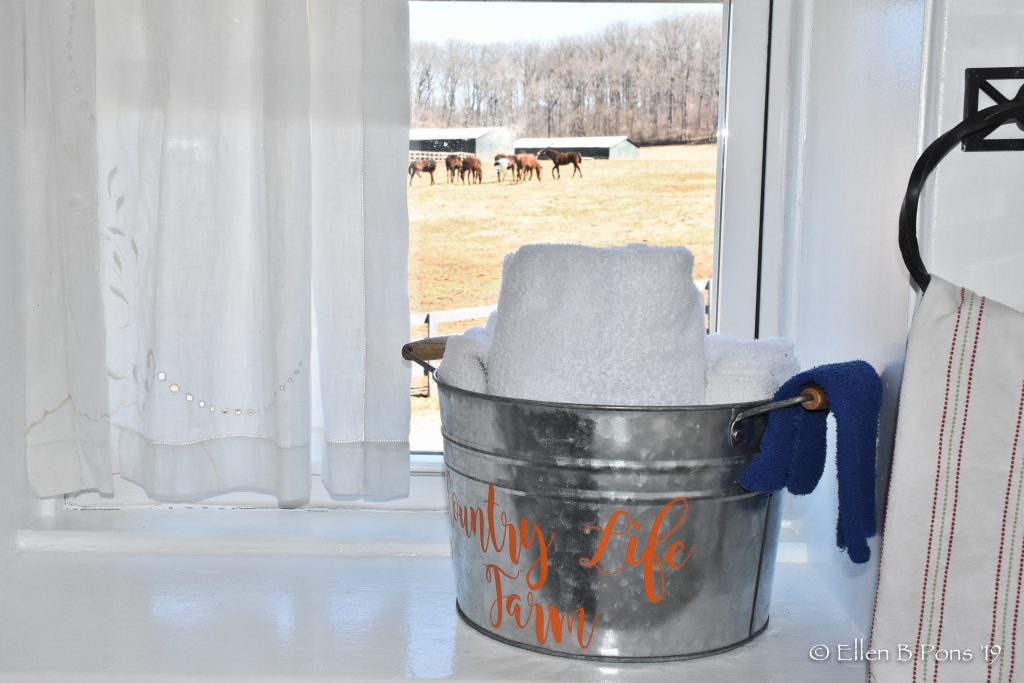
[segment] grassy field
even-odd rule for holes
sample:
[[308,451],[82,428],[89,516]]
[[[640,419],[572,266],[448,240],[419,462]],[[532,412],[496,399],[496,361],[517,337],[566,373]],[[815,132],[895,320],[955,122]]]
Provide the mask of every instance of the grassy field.
[[544,169],[542,182],[497,183],[495,170],[485,161],[483,185],[446,184],[443,165],[436,174],[438,184],[431,187],[426,176],[415,179],[407,194],[410,223],[410,304],[413,311],[441,310],[493,304],[497,302],[503,257],[523,244],[541,242],[579,243],[602,246],[642,243],[686,246],[695,254],[695,280],[711,277],[716,155],[716,145],[681,145],[642,149],[639,160],[583,160],[583,178],[571,178],[571,168],[558,180],[551,178],[551,162],[542,159]]
[[[410,304],[412,311],[423,312],[496,304],[499,292],[503,257],[523,244],[541,242],[579,243],[602,246],[636,243],[688,247],[695,255],[694,279],[710,278],[712,262],[716,167],[716,145],[680,145],[641,149],[639,160],[583,160],[583,178],[571,178],[571,166],[558,181],[550,177],[550,161],[543,161],[543,178],[516,185],[497,182],[494,168],[485,160],[483,185],[446,184],[443,166],[436,175],[438,184],[430,187],[428,177],[416,178],[407,193],[410,224]],[[440,440],[436,391],[430,398],[413,398],[413,431],[410,444],[414,450],[440,450]],[[440,326],[439,334],[454,334],[483,321],[467,321]],[[425,326],[410,331],[413,339],[426,335]]]

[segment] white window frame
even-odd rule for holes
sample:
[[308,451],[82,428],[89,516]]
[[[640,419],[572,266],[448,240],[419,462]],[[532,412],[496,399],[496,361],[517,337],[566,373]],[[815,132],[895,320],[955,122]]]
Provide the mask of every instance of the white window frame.
[[[765,162],[767,113],[768,71],[773,0],[723,0],[723,44],[719,107],[718,162],[710,316],[712,330],[742,336],[758,336],[761,301]],[[301,510],[352,509],[402,511],[437,511],[445,509],[443,459],[440,453],[410,453],[410,497],[386,501],[349,500],[330,496],[322,485],[318,472],[313,475],[310,501]],[[273,496],[255,493],[230,493],[195,503],[157,503],[150,500],[139,486],[114,473],[114,496],[102,496],[92,491],[65,496],[64,509],[73,513],[92,510],[210,508],[277,509],[277,500]],[[676,4],[680,0],[653,0]],[[546,0],[517,0],[527,2]]]
[[771,45],[773,0],[725,0],[723,29],[723,64],[719,103],[719,165],[711,307],[711,330],[746,337],[761,337],[760,322],[765,187],[765,151],[767,147],[769,60]]

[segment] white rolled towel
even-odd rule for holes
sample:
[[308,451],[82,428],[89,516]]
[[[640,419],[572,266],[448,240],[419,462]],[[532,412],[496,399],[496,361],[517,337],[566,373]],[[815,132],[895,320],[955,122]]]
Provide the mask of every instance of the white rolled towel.
[[495,310],[489,316],[484,326],[471,327],[463,332],[463,336],[466,336],[475,339],[489,349],[492,342],[494,325],[497,317],[497,310]]
[[614,405],[689,405],[703,402],[705,377],[704,300],[692,280],[693,255],[685,248],[636,245],[614,248],[543,244],[529,245],[506,257],[497,318],[487,365],[488,392],[495,395],[560,402]]
[[455,335],[448,337],[442,362],[437,372],[438,379],[453,386],[471,391],[482,393],[487,393],[487,357],[489,349],[487,337],[479,332],[486,328],[472,328],[461,335]]
[[800,367],[792,343],[783,338],[744,339],[728,335],[712,334],[706,336],[706,352],[707,364],[706,387],[704,402],[709,405],[746,402],[770,399],[782,384],[799,371]]

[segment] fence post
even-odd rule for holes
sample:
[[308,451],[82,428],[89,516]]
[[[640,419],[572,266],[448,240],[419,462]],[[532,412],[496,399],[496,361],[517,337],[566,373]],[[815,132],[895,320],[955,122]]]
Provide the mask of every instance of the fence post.
[[702,294],[703,294],[705,303],[704,308],[706,334],[710,334],[711,321],[710,316],[711,288],[711,279],[707,279],[705,283]]
[[[427,325],[427,337],[432,338],[436,336],[437,332],[436,325],[432,315],[429,311],[424,319]],[[427,376],[427,397],[431,396],[434,389],[434,377],[424,368],[424,375]]]

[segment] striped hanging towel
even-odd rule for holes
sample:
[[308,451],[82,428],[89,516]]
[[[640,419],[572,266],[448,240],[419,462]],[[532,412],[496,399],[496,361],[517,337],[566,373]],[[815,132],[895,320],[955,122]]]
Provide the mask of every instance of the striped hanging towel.
[[899,411],[897,436],[885,522],[872,639],[874,663],[869,664],[870,682],[1009,682],[1024,675],[1024,641],[1018,646],[1024,632],[1024,445],[1020,442],[1024,395],[1024,314],[933,276],[911,329]]

